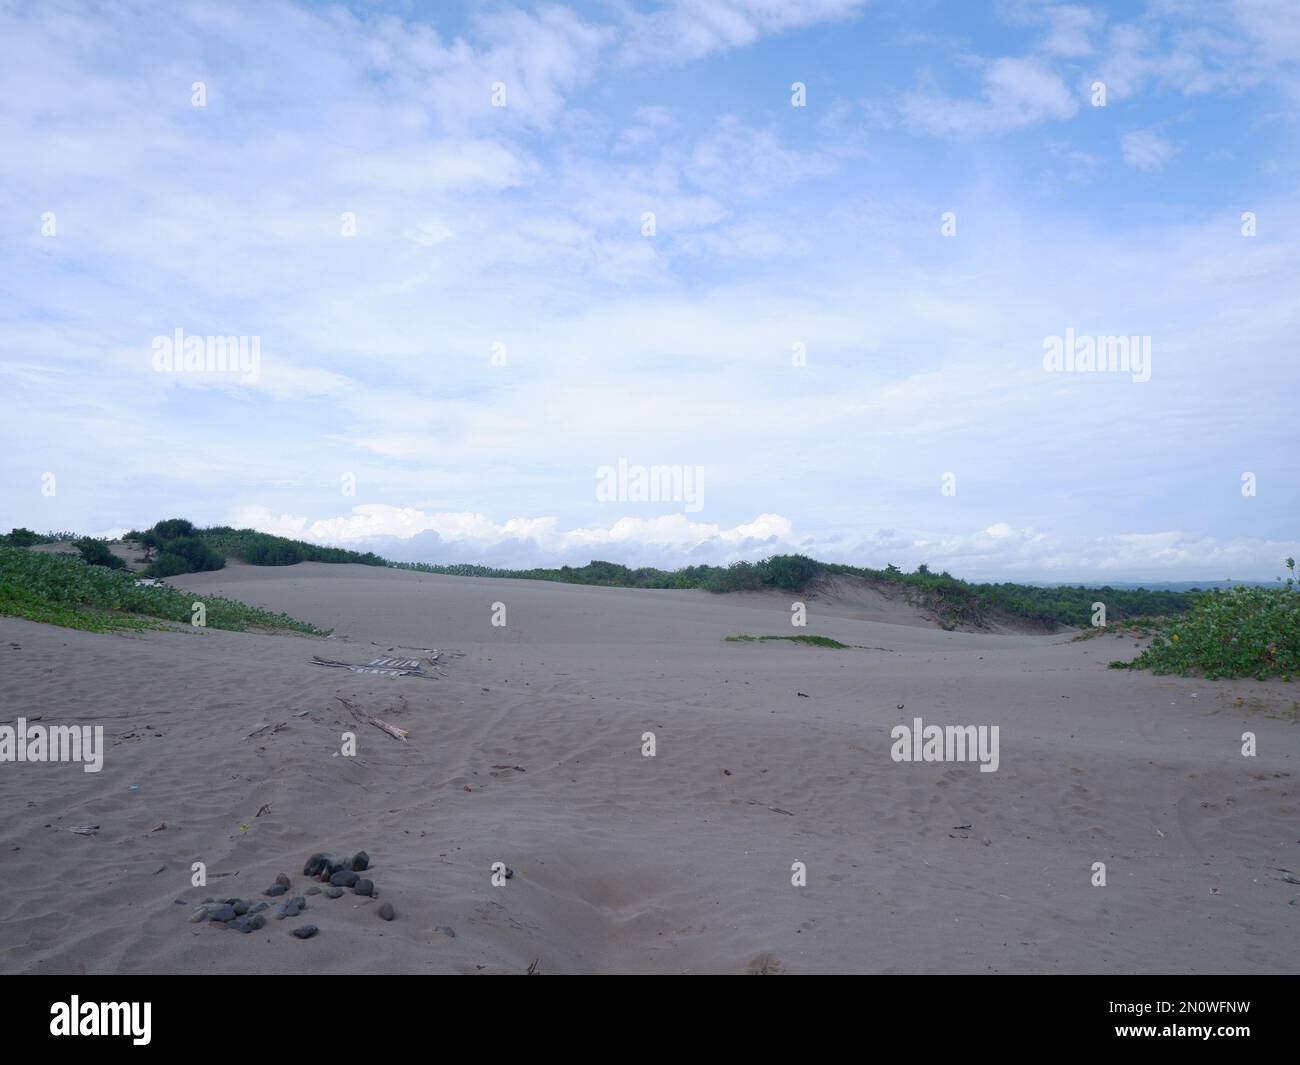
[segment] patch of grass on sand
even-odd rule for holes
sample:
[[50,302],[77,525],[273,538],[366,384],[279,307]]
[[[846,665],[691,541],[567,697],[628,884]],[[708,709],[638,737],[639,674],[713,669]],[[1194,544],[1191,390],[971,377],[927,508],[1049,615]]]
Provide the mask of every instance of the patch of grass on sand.
[[1288,558],[1285,563],[1292,575],[1275,587],[1240,587],[1200,594],[1189,612],[1177,618],[1164,619],[1150,646],[1130,662],[1112,661],[1109,667],[1123,669],[1148,669],[1157,674],[1202,675],[1208,679],[1253,677],[1261,680],[1276,676],[1288,681],[1300,671],[1300,593],[1295,576],[1295,560]]
[[324,635],[328,632],[280,613],[262,610],[223,597],[185,592],[164,584],[150,585],[138,584],[135,575],[92,565],[75,556],[37,553],[23,548],[0,547],[0,614],[95,632],[160,628],[164,621],[190,623],[192,602],[200,601],[205,605],[207,627],[246,632],[249,627]]
[[741,634],[724,638],[730,642],[741,642],[772,641],[777,640],[795,642],[819,647],[841,649],[851,649],[851,646],[828,637],[817,635],[798,635],[778,636],[768,635],[758,636]]

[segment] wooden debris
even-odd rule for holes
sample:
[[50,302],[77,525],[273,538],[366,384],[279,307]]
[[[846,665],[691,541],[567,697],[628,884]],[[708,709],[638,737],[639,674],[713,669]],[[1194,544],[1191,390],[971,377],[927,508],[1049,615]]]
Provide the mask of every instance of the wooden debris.
[[357,721],[364,724],[369,724],[379,729],[394,738],[405,743],[409,734],[406,730],[386,722],[367,712],[361,710],[340,696],[335,696]]
[[434,673],[445,675],[444,671],[436,665],[436,657],[430,657],[428,671],[420,659],[392,657],[380,657],[362,665],[327,659],[317,656],[312,657],[313,664],[334,668],[345,668],[355,673],[398,677],[411,676],[434,680]]

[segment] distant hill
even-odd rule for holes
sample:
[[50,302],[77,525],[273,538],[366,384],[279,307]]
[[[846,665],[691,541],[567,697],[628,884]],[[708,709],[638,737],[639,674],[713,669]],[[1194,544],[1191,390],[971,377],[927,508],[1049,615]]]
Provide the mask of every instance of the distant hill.
[[[909,573],[892,564],[880,569],[822,562],[802,555],[775,555],[757,562],[739,561],[728,566],[700,565],[668,570],[595,560],[578,567],[511,569],[468,564],[445,565],[390,561],[373,552],[358,552],[227,526],[197,527],[183,518],[163,520],[145,532],[129,532],[123,539],[145,549],[149,575],[162,576],[223,568],[228,558],[259,566],[286,566],[306,561],[393,567],[431,573],[537,580],[615,587],[701,589],[716,593],[765,590],[812,592],[832,578],[850,577],[927,612],[946,628],[992,629],[1007,623],[1048,632],[1064,626],[1090,627],[1095,603],[1105,603],[1107,621],[1179,614],[1191,609],[1198,589],[1232,586],[1227,582],[1161,582],[1143,585],[1126,582],[1104,585],[996,582],[972,583],[922,565]],[[23,542],[70,538],[72,534],[51,534],[42,538],[24,529],[9,535]]]

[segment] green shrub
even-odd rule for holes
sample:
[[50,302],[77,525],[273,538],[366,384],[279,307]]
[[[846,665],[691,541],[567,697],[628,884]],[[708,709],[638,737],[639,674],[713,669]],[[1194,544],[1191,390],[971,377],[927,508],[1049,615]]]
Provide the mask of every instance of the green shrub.
[[111,552],[106,541],[99,540],[87,537],[75,541],[75,545],[80,553],[81,558],[90,565],[104,566],[113,569],[125,569],[126,562]]
[[193,537],[196,531],[192,523],[185,519],[176,518],[157,522],[151,531],[157,539],[164,541]]
[[1290,575],[1276,587],[1240,587],[1200,594],[1189,612],[1177,618],[1164,619],[1150,646],[1130,662],[1110,662],[1112,668],[1148,669],[1157,674],[1203,675],[1208,679],[1251,677],[1261,679],[1278,676],[1288,680],[1300,671],[1300,594],[1295,577],[1295,559],[1285,560]]
[[0,537],[0,542],[7,546],[18,547],[28,547],[43,543],[49,542],[49,537],[43,537],[31,530],[16,526],[10,533]]
[[182,536],[164,542],[156,561],[149,567],[148,572],[151,576],[164,577],[196,572],[217,570],[224,567],[225,559],[202,540],[196,537]]

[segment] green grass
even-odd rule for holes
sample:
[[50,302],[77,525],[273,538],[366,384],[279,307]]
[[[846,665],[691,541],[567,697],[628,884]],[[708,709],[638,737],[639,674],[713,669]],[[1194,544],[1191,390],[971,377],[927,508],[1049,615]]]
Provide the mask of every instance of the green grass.
[[90,565],[75,556],[38,553],[22,548],[0,547],[0,614],[96,632],[158,628],[165,622],[190,623],[192,602],[205,604],[207,627],[238,631],[259,628],[325,635],[328,631],[279,613],[262,610],[223,597],[182,591],[166,585],[137,585],[135,575]]
[[1201,675],[1208,679],[1253,677],[1262,680],[1276,676],[1289,681],[1300,671],[1300,589],[1295,578],[1295,559],[1285,560],[1291,575],[1274,587],[1241,587],[1198,594],[1191,611],[1179,617],[1162,619],[1150,646],[1130,662],[1113,661],[1110,668],[1148,670],[1158,674]]
[[792,635],[782,636],[768,635],[758,636],[741,634],[724,638],[730,642],[772,641],[777,640],[795,642],[824,648],[845,649],[851,649],[851,646],[828,637],[817,635]]

